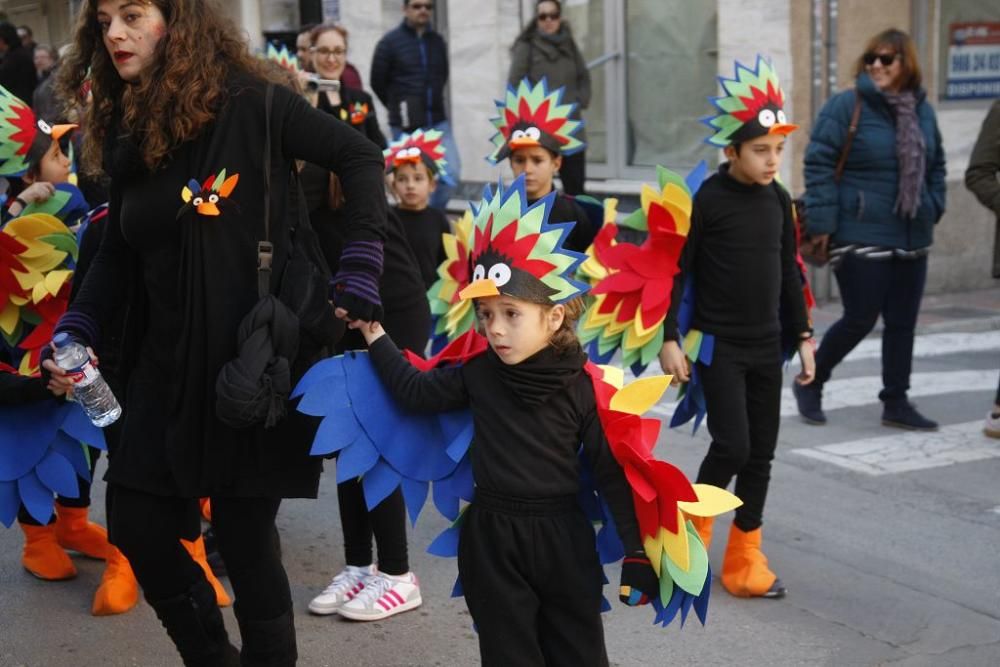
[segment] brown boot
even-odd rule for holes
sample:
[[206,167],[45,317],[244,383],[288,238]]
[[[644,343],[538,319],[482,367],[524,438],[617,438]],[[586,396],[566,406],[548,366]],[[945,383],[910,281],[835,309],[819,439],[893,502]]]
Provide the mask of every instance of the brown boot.
[[734,523],[731,528],[723,563],[721,582],[728,592],[737,597],[754,597],[777,598],[784,597],[786,591],[782,583],[768,567],[767,557],[761,552],[762,529],[758,528],[752,531],[743,532]]
[[112,546],[107,559],[106,566],[101,582],[94,596],[92,607],[92,615],[97,616],[115,615],[127,612],[137,604],[139,597],[139,586],[129,563],[123,554],[116,548]]
[[70,579],[77,575],[77,571],[66,551],[58,544],[55,525],[37,526],[20,523],[21,528],[25,535],[22,563],[26,570],[39,579],[54,581]]
[[55,526],[58,542],[65,549],[77,552],[88,557],[102,560],[106,558],[110,548],[107,538],[107,533],[104,528],[88,520],[88,507],[77,508],[61,506],[57,501],[56,506],[57,520]]
[[695,529],[702,541],[707,552],[711,542],[713,530],[714,517],[703,517],[685,514],[685,519],[691,521]]
[[213,572],[207,561],[207,557],[203,537],[199,536],[197,540],[193,541],[181,540],[182,545],[185,547],[195,561],[203,570],[208,581],[211,585],[216,593],[217,603],[219,607],[226,607],[231,605],[231,600],[227,592]]

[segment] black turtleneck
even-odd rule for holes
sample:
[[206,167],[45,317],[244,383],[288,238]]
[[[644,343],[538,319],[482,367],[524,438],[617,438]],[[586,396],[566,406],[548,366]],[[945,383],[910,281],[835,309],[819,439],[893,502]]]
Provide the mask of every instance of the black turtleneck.
[[388,388],[402,405],[416,411],[443,411],[471,408],[475,430],[470,454],[476,486],[495,493],[527,499],[574,495],[579,492],[581,470],[578,454],[581,444],[597,484],[606,499],[627,552],[642,549],[630,489],[608,445],[599,420],[592,382],[583,369],[586,358],[582,353],[558,355],[551,346],[515,366],[506,366],[489,347],[486,352],[461,366],[421,372],[404,359],[388,335],[370,345],[371,360]]
[[798,336],[810,329],[796,257],[796,251],[789,195],[777,182],[766,186],[741,183],[729,174],[727,163],[701,185],[694,198],[690,232],[682,253],[681,270],[674,281],[670,308],[665,325],[669,336],[677,331],[677,315],[685,282],[693,278],[695,287],[695,305],[692,327],[725,339],[752,342],[765,342],[778,337],[785,327],[786,333]]

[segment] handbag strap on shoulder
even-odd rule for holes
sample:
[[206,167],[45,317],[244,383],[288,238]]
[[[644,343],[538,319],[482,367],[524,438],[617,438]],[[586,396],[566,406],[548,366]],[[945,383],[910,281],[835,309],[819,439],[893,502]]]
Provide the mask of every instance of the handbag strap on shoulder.
[[258,280],[258,297],[262,299],[270,294],[273,254],[273,245],[270,241],[271,167],[271,109],[273,97],[274,84],[269,82],[266,89],[265,98],[265,141],[263,157],[264,179],[264,239],[258,242],[258,266],[257,270]]
[[840,182],[852,144],[857,133],[861,114],[862,102],[860,94],[856,92],[854,106],[846,140],[835,169],[834,178],[834,182]]

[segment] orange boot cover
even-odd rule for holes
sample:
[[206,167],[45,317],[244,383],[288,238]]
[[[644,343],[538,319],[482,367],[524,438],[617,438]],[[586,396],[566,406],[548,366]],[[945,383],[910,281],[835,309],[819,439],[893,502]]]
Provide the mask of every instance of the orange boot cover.
[[691,522],[705,546],[707,552],[711,542],[713,529],[714,517],[703,517],[685,514],[685,518]]
[[748,532],[741,531],[734,523],[730,529],[728,545],[725,552],[721,577],[721,584],[733,595],[739,597],[761,597],[766,595],[778,577],[768,568],[767,557],[761,552],[762,528]]
[[211,511],[211,503],[210,498],[201,498],[199,501],[199,505],[202,518],[206,521],[211,522],[212,518]]
[[231,600],[227,592],[213,572],[207,561],[207,557],[203,537],[199,536],[197,540],[193,541],[181,540],[182,545],[187,549],[194,561],[202,568],[208,581],[215,590],[218,607],[226,607],[231,605]]
[[88,508],[75,508],[61,506],[57,501],[56,506],[57,521],[55,525],[58,542],[64,549],[70,550],[95,559],[105,559],[110,549],[106,529],[88,520]]
[[102,579],[93,599],[92,616],[105,616],[125,613],[137,604],[139,597],[139,587],[130,565],[124,555],[116,548],[111,546]]
[[66,551],[58,544],[55,525],[37,526],[20,523],[21,528],[25,535],[25,542],[22,559],[22,563],[26,570],[40,579],[52,581],[70,579],[77,575],[77,571]]

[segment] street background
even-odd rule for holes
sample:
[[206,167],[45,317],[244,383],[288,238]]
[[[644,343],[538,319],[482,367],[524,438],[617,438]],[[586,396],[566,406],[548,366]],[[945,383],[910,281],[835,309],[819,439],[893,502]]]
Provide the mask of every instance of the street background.
[[[626,608],[615,601],[613,613],[603,615],[612,665],[778,665],[994,667],[1000,662],[1000,443],[981,434],[983,419],[993,400],[1000,368],[1000,288],[925,299],[919,323],[911,397],[927,415],[941,422],[941,432],[926,434],[893,430],[880,425],[878,332],[862,343],[826,386],[827,427],[807,426],[798,419],[790,391],[786,386],[780,440],[765,521],[765,552],[790,593],[783,601],[732,598],[714,581],[708,623],[702,628],[692,615],[686,627],[653,628],[651,610]],[[477,643],[463,600],[448,598],[456,573],[455,561],[426,555],[426,547],[446,523],[429,505],[410,537],[412,566],[422,581],[423,607],[381,622],[365,624],[307,614],[306,605],[344,565],[332,461],[317,501],[286,501],[278,518],[295,608],[301,666],[369,665],[383,667],[478,665]],[[101,562],[75,559],[81,574],[73,581],[53,583],[36,580],[20,567],[21,531],[0,529],[0,667],[153,667],[179,664],[174,649],[147,604],[119,617],[95,618],[88,613],[102,571]],[[704,427],[692,438],[688,427],[663,432],[656,452],[694,477],[709,440]],[[713,569],[720,570],[730,516],[720,519],[710,555]],[[813,312],[819,331],[839,316],[839,305],[831,304]],[[103,482],[95,486],[94,516],[103,522]],[[606,596],[614,600],[618,566],[607,568]],[[672,395],[655,409],[662,418],[672,411]],[[223,610],[231,634],[238,635],[231,609]]]

